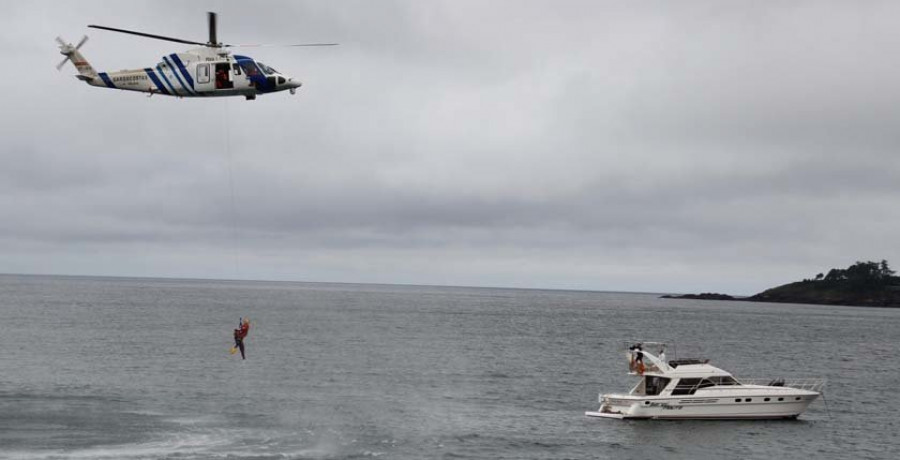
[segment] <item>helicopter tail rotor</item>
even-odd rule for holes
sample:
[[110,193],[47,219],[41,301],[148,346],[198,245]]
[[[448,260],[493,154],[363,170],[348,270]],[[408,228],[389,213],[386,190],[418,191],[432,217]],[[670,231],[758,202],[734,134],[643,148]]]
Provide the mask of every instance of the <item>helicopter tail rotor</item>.
[[55,37],[60,46],[60,53],[66,56],[56,67],[60,71],[67,61],[71,61],[79,72],[79,74],[92,77],[97,75],[92,67],[81,54],[78,50],[88,41],[88,36],[84,35],[77,45],[73,45],[70,43],[66,43],[61,37]]

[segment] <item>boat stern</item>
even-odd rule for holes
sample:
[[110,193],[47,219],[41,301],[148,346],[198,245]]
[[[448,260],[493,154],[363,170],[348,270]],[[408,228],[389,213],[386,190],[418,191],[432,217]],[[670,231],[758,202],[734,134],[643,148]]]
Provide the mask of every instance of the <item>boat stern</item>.
[[640,407],[640,400],[630,395],[614,394],[602,394],[599,396],[600,408],[596,411],[589,411],[585,412],[585,416],[612,418],[618,419],[631,418],[646,418],[646,416],[634,412]]
[[609,413],[593,411],[586,411],[584,415],[591,417],[597,417],[617,419],[624,419],[625,417],[624,415],[616,413]]

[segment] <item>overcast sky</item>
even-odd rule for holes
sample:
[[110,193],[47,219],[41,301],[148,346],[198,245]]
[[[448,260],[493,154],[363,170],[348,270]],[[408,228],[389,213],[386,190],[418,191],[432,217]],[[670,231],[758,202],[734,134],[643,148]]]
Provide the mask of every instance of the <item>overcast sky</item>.
[[[900,267],[900,2],[790,2],[412,1],[312,2],[6,2],[0,20],[0,45],[8,70],[0,90],[0,272],[494,286],[668,292],[716,291],[745,295],[860,260],[887,259]],[[109,71],[155,65],[163,55],[190,47],[86,28],[96,24],[205,41],[207,10],[219,11],[219,39],[231,43],[340,42],[339,48],[252,48],[245,53],[305,83],[295,96],[283,92],[257,98],[179,99],[91,87],[75,79],[71,65],[58,72],[57,34],[71,42],[91,36],[81,51],[96,69]]]

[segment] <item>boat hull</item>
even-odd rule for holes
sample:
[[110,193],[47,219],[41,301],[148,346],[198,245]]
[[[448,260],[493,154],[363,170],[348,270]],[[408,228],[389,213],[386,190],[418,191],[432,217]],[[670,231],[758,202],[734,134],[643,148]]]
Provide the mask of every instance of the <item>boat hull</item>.
[[[787,400],[778,402],[777,397],[766,397],[758,395],[748,396],[736,396],[712,398],[628,398],[610,395],[601,397],[602,405],[599,411],[585,412],[586,416],[625,419],[794,419],[804,412],[818,396],[817,392],[799,396],[793,395]],[[767,398],[771,401],[763,401]]]
[[628,416],[620,414],[614,414],[590,411],[586,411],[585,415],[590,417],[620,419],[639,420],[794,420],[798,418],[800,414],[788,415],[773,414],[741,415],[732,414],[724,415],[683,415],[679,416],[669,415],[645,416]]

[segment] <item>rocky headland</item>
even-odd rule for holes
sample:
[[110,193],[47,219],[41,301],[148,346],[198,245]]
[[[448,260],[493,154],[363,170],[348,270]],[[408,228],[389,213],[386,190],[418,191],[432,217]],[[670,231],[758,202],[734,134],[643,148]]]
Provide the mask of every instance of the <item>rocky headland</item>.
[[845,269],[830,269],[827,274],[819,273],[815,277],[774,287],[749,297],[736,297],[725,294],[712,293],[677,295],[665,295],[661,298],[709,300],[738,300],[743,301],[858,306],[900,308],[900,277],[894,276],[894,271],[890,269],[886,260],[879,262],[858,262]]

